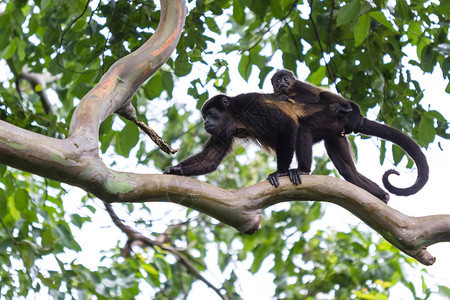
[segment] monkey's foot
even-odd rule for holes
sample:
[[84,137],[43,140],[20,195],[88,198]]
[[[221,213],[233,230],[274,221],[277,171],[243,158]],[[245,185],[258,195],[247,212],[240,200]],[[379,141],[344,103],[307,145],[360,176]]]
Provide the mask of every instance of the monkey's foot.
[[287,176],[288,174],[288,172],[283,172],[277,171],[270,174],[269,174],[267,179],[270,183],[272,185],[276,187],[280,186],[279,185],[279,177],[282,176]]
[[337,113],[344,112],[344,113],[353,111],[351,110],[353,109],[349,106],[346,106],[342,104],[338,103],[333,103],[329,105],[329,108],[332,112]]
[[300,174],[304,174],[304,172],[302,172],[298,169],[291,169],[287,172],[289,173],[289,177],[291,182],[296,185],[301,184],[301,179]]

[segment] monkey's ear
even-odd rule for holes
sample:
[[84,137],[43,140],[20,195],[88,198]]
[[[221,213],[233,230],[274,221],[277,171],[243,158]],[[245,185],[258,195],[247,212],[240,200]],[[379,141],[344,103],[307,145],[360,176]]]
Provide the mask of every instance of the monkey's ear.
[[224,107],[228,107],[229,103],[230,105],[230,100],[226,97],[223,97],[222,100],[222,104]]

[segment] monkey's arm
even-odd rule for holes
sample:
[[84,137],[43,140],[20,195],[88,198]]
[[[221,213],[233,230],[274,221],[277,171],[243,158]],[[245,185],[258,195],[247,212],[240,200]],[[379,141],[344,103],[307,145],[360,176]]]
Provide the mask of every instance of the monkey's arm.
[[322,91],[319,95],[321,102],[325,104],[329,104],[329,106],[330,110],[336,113],[343,113],[350,112],[353,110],[351,105],[347,99],[339,95],[326,91]]
[[233,139],[220,136],[212,136],[205,145],[201,152],[184,160],[175,166],[167,167],[164,174],[170,174],[186,176],[193,176],[206,174],[212,172],[217,169],[218,166],[227,154],[232,148]]

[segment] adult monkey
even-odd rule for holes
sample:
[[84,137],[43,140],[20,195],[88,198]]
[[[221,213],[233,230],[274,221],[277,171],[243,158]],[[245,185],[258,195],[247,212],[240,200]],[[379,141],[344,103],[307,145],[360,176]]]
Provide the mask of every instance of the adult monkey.
[[[296,79],[291,71],[285,70],[278,70],[271,79],[275,97],[281,101],[291,101],[295,103],[307,103],[311,105],[328,105],[329,109],[322,112],[322,120],[326,115],[330,120],[339,119],[344,121],[337,121],[341,126],[340,138],[333,134],[333,130],[328,131],[324,136],[321,132],[327,124],[315,121],[316,117],[303,120],[297,136],[299,140],[307,144],[299,150],[304,152],[296,152],[299,159],[299,168],[305,173],[312,164],[312,145],[309,140],[312,136],[314,141],[324,139],[327,152],[340,173],[345,179],[363,188],[366,183],[360,181],[362,177],[354,176],[357,172],[353,163],[346,167],[339,168],[337,164],[341,163],[345,164],[345,160],[332,158],[336,154],[335,147],[343,150],[348,148],[348,142],[343,135],[350,133],[361,133],[380,137],[391,141],[399,145],[404,149],[411,149],[407,151],[416,163],[418,170],[418,176],[416,182],[411,187],[402,189],[394,187],[388,180],[389,175],[393,174],[400,175],[396,170],[387,170],[382,178],[384,186],[393,194],[405,196],[413,194],[420,190],[426,183],[428,179],[429,168],[425,157],[416,143],[410,138],[394,128],[371,121],[363,117],[357,104],[327,90]],[[355,170],[348,172],[341,172],[341,170]],[[351,155],[343,154],[350,160]],[[346,150],[340,153],[349,152]]]
[[269,174],[268,179],[272,185],[279,186],[278,176],[289,175],[290,180],[295,184],[301,183],[299,169],[289,169],[294,154],[296,143],[296,137],[299,126],[298,120],[316,113],[324,108],[320,106],[310,106],[303,104],[298,104],[294,106],[290,103],[276,102],[270,94],[249,93],[231,97],[223,95],[218,95],[208,100],[202,108],[205,129],[211,136],[201,152],[186,159],[176,166],[168,167],[164,173],[188,176],[201,175],[214,171],[231,149],[235,138],[253,141],[264,148],[274,150],[277,158],[277,171]]
[[[177,165],[166,169],[165,173],[188,176],[205,174],[214,171],[232,147],[235,138],[240,138],[254,140],[262,146],[275,150],[277,158],[277,171],[269,175],[268,180],[274,187],[279,185],[278,176],[289,175],[290,180],[295,184],[301,183],[300,174],[310,172],[312,160],[312,145],[320,140],[324,140],[328,154],[341,175],[348,181],[365,189],[386,203],[390,196],[374,182],[360,174],[356,169],[347,139],[341,133],[343,128],[350,122],[361,123],[360,132],[382,138],[395,143],[402,147],[416,163],[418,170],[418,177],[415,183],[409,188],[397,188],[391,185],[387,179],[391,173],[399,174],[393,170],[387,171],[383,177],[383,183],[390,192],[399,195],[411,195],[421,189],[428,179],[428,165],[425,157],[416,143],[410,138],[394,128],[365,119],[360,113],[358,105],[352,103],[352,110],[350,114],[332,112],[326,104],[318,104],[314,105],[279,101],[271,94],[250,93],[231,97],[219,95],[212,98],[205,103],[202,109],[202,113],[205,123],[205,130],[212,135],[201,152],[188,158]],[[297,169],[288,169],[295,151],[299,165]]]

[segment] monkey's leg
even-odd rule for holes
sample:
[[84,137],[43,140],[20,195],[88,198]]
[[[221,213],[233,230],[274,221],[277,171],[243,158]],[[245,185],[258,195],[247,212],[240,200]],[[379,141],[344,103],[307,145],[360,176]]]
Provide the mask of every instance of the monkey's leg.
[[389,199],[389,195],[375,183],[358,172],[353,161],[348,141],[344,136],[336,135],[325,139],[325,147],[330,158],[340,174],[348,181],[366,190],[384,202],[387,203]]
[[[278,187],[279,185],[279,176],[284,176],[289,175],[289,167],[292,161],[294,153],[294,147],[296,139],[296,130],[297,129],[293,128],[288,130],[283,134],[278,134],[275,144],[275,148],[277,160],[277,171],[270,174],[267,179],[273,186]],[[299,184],[295,182],[290,178],[294,184]]]
[[296,139],[295,150],[298,163],[298,168],[294,169],[289,169],[288,173],[291,181],[296,185],[301,183],[301,174],[308,174],[311,172],[312,158],[312,144],[313,144],[311,132],[302,126],[298,130]]
[[313,154],[312,150],[313,146],[313,139],[311,131],[309,129],[305,129],[308,125],[304,126],[301,126],[298,131],[296,145],[296,155],[298,163],[298,170],[303,173],[308,174],[311,172]]

